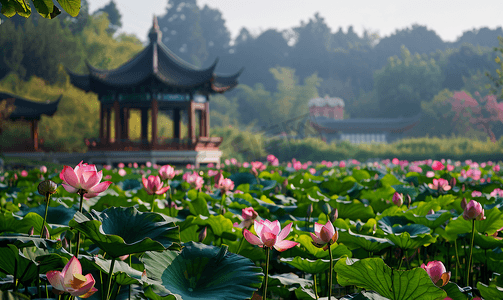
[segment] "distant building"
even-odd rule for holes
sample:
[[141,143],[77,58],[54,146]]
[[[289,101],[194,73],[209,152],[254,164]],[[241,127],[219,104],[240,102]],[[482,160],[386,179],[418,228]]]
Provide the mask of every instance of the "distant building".
[[327,95],[323,98],[314,98],[309,101],[310,119],[311,126],[320,133],[323,139],[329,143],[335,140],[345,140],[355,144],[366,143],[389,143],[402,138],[404,132],[412,128],[419,123],[421,117],[420,113],[415,116],[407,118],[402,117],[396,118],[378,118],[356,119],[343,119],[344,111],[344,101],[340,98],[332,98]]

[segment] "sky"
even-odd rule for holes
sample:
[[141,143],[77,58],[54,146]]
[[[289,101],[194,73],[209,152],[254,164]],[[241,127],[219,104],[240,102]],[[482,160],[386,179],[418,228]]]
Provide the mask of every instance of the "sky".
[[[264,31],[272,28],[279,30],[289,29],[300,25],[301,21],[307,22],[318,11],[334,33],[341,27],[345,33],[348,27],[352,25],[355,32],[360,35],[366,30],[377,33],[382,37],[389,36],[398,29],[403,29],[415,24],[423,25],[434,31],[445,41],[454,41],[465,31],[485,27],[494,28],[503,26],[503,19],[501,15],[503,8],[503,1],[499,0],[420,0],[347,0],[343,1],[337,0],[196,0],[200,8],[206,5],[220,10],[233,39],[238,35],[241,28],[245,27],[253,34],[257,35]],[[115,0],[122,15],[122,32],[136,34],[141,41],[146,41],[148,31],[152,25],[152,18],[154,14],[160,16],[165,14],[168,0]],[[111,0],[88,0],[91,13],[107,4]]]

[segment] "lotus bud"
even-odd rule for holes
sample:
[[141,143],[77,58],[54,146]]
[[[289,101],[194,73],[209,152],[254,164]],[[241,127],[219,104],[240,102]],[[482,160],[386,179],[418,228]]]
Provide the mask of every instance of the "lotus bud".
[[373,235],[376,233],[377,229],[377,227],[375,223],[373,226]]
[[29,233],[28,231],[29,236],[33,236],[34,234],[34,226],[32,226],[29,231]]
[[332,209],[328,203],[324,203],[322,206],[322,210],[324,214],[325,213],[327,215],[329,215],[331,213]]
[[461,208],[464,210],[465,209],[467,205],[467,201],[466,198],[463,198],[461,202]]
[[434,214],[436,212],[432,209],[430,209],[427,214],[428,215]]
[[463,183],[461,190],[463,192],[465,192],[465,186]]
[[63,248],[64,248],[68,249],[69,247],[69,243],[67,239],[65,238],[62,239],[62,244]]
[[336,222],[335,221],[338,217],[338,209],[336,208],[334,209],[333,209],[329,215],[329,218],[331,222],[332,223]]
[[119,259],[122,261],[126,260],[129,256],[129,254],[125,254],[127,255],[119,256]]
[[50,195],[56,193],[57,188],[57,184],[51,180],[44,180],[46,181],[42,181],[38,186],[38,191],[41,195],[45,196]]
[[313,205],[314,204],[310,203],[307,208],[306,213],[306,215],[309,219],[314,210]]
[[397,192],[395,192],[392,199],[393,203],[398,206],[402,206],[403,204],[403,195]]
[[142,273],[141,277],[142,281],[146,281],[148,279],[146,269],[144,269],[144,271]]
[[50,234],[47,227],[45,226],[44,225],[43,231],[42,238],[48,239],[50,238]]
[[473,219],[480,220],[485,220],[484,211],[481,204],[475,200],[471,200],[466,206],[464,209],[463,216],[464,220],[475,220]]
[[452,177],[449,182],[449,184],[452,188],[453,187],[455,186],[457,182],[456,183],[456,178]]
[[203,230],[201,230],[198,236],[199,242],[201,242],[202,243],[206,237],[207,235],[207,227],[205,226]]
[[446,271],[445,267],[441,261],[432,261],[425,265],[424,262],[421,266],[428,274],[435,285],[439,287],[445,286],[449,281],[451,276],[451,273]]
[[407,204],[407,206],[410,207],[412,200],[410,195],[408,193],[406,196]]

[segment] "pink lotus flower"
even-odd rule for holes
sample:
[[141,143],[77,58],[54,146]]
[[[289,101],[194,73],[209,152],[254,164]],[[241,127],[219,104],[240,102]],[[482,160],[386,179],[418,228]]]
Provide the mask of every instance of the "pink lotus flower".
[[124,169],[119,169],[118,172],[119,175],[123,177],[128,174],[127,173]]
[[81,298],[88,298],[98,290],[94,287],[95,281],[92,275],[88,274],[84,276],[82,274],[82,268],[78,259],[74,255],[62,270],[63,271],[49,271],[46,275],[48,280],[52,286],[54,294],[60,295],[66,292],[73,296],[77,296]]
[[240,224],[236,223],[232,224],[235,226],[233,227],[245,228],[247,229],[248,228],[253,224],[254,220],[258,217],[258,213],[251,207],[247,207],[247,208],[242,209],[242,216],[243,220]]
[[[234,189],[234,183],[231,179],[227,178],[223,178],[223,174],[222,176],[220,173],[216,175],[215,178],[216,184],[215,182],[215,187],[221,190],[222,194],[224,194],[233,189]],[[219,177],[218,180],[217,182],[217,177]]]
[[339,163],[339,167],[343,168],[347,166],[346,165],[345,161],[340,161]]
[[442,170],[446,167],[441,163],[443,162],[437,161],[435,160],[432,164],[432,169],[438,171],[438,170]]
[[125,166],[125,164],[121,162],[121,163],[118,164],[118,168],[124,168]]
[[395,192],[392,199],[393,203],[398,206],[402,206],[403,204],[403,195],[397,192]]
[[213,177],[220,173],[220,171],[216,170],[208,170],[208,175],[209,177]]
[[258,173],[266,169],[266,167],[263,163],[259,161],[254,161],[256,162],[251,162],[252,170],[252,172],[256,175],[254,176],[258,176]]
[[281,252],[291,248],[297,245],[299,243],[293,241],[285,240],[291,230],[293,223],[289,223],[282,231],[278,220],[272,222],[268,220],[263,220],[259,221],[255,220],[254,223],[255,232],[257,233],[257,236],[253,234],[246,229],[244,229],[243,233],[246,240],[252,244],[261,247],[266,247],[271,248],[273,247],[277,250]]
[[23,177],[27,177],[28,175],[28,171],[24,170],[22,170],[20,174],[22,178]]
[[89,198],[95,197],[100,193],[106,191],[112,182],[108,181],[101,182],[103,175],[102,171],[98,172],[94,164],[89,165],[81,161],[74,169],[68,166],[64,166],[64,168],[60,174],[60,178],[63,182],[62,185],[65,189],[67,191],[71,193],[77,193],[84,192],[84,197]]
[[447,272],[445,267],[441,261],[432,261],[425,265],[424,262],[421,266],[428,274],[433,282],[436,286],[441,287],[446,285],[450,279],[451,275],[451,272]]
[[464,207],[463,218],[466,220],[475,220],[473,219],[480,220],[484,220],[485,218],[484,214],[484,210],[479,202],[475,201],[476,200],[472,200]]
[[493,169],[495,172],[499,172],[500,170],[500,165],[498,164],[494,166]]
[[199,190],[201,189],[204,183],[204,179],[200,176],[198,174],[195,170],[192,174],[188,172],[183,175],[183,179],[193,187],[194,189]]
[[159,176],[151,175],[147,178],[142,178],[142,181],[145,189],[149,195],[151,195],[155,194],[160,195],[165,193],[169,190],[170,186],[163,187],[163,184]]
[[433,178],[435,175],[436,174],[432,171],[427,171],[426,173],[426,177],[429,178]]
[[440,189],[444,191],[449,191],[451,188],[448,181],[442,178],[436,179],[437,178],[433,179],[433,183],[428,184],[429,189],[438,190]]
[[474,197],[480,197],[482,196],[482,192],[478,191],[472,191],[472,192],[471,196]]
[[164,180],[168,179],[171,180],[175,177],[176,174],[174,168],[170,165],[163,165],[159,170],[159,176]]
[[330,220],[324,225],[317,223],[315,223],[315,234],[311,233],[310,234],[313,240],[312,243],[315,246],[319,248],[324,247],[324,250],[327,250],[330,245],[336,242],[338,238],[338,234]]
[[146,167],[148,168],[152,167],[152,163],[149,161],[146,162]]
[[45,174],[45,172],[46,174],[48,170],[46,166],[44,166],[44,165],[40,167],[40,172]]

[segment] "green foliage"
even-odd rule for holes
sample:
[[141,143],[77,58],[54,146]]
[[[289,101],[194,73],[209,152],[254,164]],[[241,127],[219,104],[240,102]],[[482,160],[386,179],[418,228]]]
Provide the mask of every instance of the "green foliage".
[[425,270],[417,268],[407,271],[394,270],[387,266],[381,258],[370,258],[357,261],[346,258],[343,258],[336,263],[334,270],[337,274],[337,282],[343,286],[350,285],[356,285],[357,287],[375,291],[382,296],[392,300],[419,299],[429,299],[433,300],[440,299],[444,299],[447,295],[444,291],[434,285]]
[[[31,9],[30,5],[28,1],[20,0],[2,0],[0,3],[2,4],[2,8],[1,13],[7,17],[11,17],[17,14],[26,18],[28,18],[31,14]],[[44,18],[51,19],[62,13],[61,12],[60,9],[54,5],[52,0],[32,0],[35,7],[38,13]],[[73,17],[76,17],[79,13],[81,6],[81,0],[58,0],[58,2],[64,10],[68,13]]]
[[428,101],[441,90],[442,75],[440,67],[433,59],[429,59],[426,55],[412,55],[406,47],[402,46],[400,59],[396,56],[389,58],[388,63],[385,67],[374,74],[375,86],[381,110],[381,116],[388,117],[411,116],[419,113],[421,101]]

